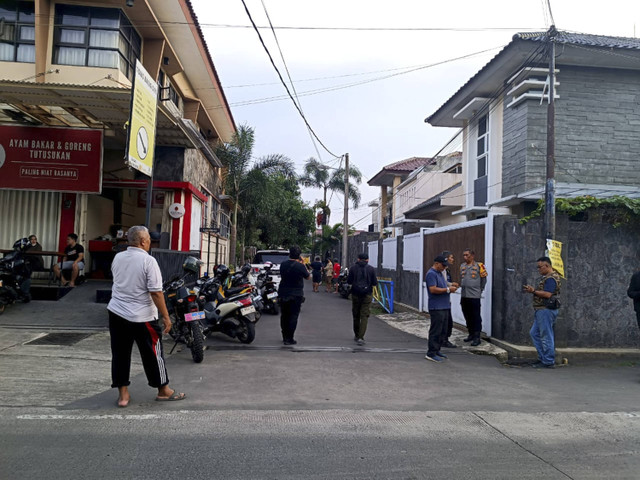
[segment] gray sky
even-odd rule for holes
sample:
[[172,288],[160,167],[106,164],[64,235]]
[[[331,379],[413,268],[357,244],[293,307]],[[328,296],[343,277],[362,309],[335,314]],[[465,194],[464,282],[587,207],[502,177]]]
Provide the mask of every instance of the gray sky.
[[[370,222],[370,208],[365,205],[378,196],[379,190],[365,183],[385,165],[414,156],[433,156],[455,133],[456,129],[436,128],[424,123],[424,118],[432,113],[510,41],[514,33],[525,30],[546,30],[550,24],[545,0],[460,0],[456,1],[410,0],[383,1],[377,0],[245,0],[254,20],[259,27],[268,26],[265,8],[274,27],[324,27],[317,30],[301,29],[276,29],[277,38],[307,120],[325,146],[337,156],[349,152],[351,163],[358,166],[366,178],[360,188],[363,202],[358,210],[350,210],[349,223],[363,230]],[[255,128],[257,140],[254,155],[258,157],[274,153],[284,154],[293,160],[300,172],[306,159],[318,156],[307,129],[279,80],[253,28],[235,28],[251,25],[241,0],[191,0],[195,10],[237,124],[247,124]],[[632,37],[640,34],[640,0],[550,0],[557,29],[588,33]],[[262,28],[260,32],[283,77],[289,82],[271,29]],[[343,221],[343,195],[332,195],[332,224]],[[320,190],[303,189],[303,199],[311,203],[321,198]],[[316,142],[322,162],[335,166],[338,162]],[[363,27],[406,29],[446,29],[425,31],[356,30]],[[486,50],[490,51],[453,61],[448,61]],[[461,147],[453,144],[448,151]]]

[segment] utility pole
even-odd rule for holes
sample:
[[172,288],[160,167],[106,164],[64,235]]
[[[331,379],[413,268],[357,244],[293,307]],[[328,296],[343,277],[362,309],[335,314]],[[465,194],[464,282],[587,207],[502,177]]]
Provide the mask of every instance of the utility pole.
[[554,25],[551,25],[548,32],[549,52],[549,85],[548,94],[549,96],[547,114],[547,141],[546,164],[545,205],[544,228],[544,241],[546,250],[546,240],[550,239],[554,240],[556,231],[555,198],[555,90],[555,38],[557,31]]
[[345,181],[344,204],[343,234],[342,249],[342,268],[345,268],[347,264],[348,231],[348,212],[349,190],[349,155],[347,152],[345,155]]

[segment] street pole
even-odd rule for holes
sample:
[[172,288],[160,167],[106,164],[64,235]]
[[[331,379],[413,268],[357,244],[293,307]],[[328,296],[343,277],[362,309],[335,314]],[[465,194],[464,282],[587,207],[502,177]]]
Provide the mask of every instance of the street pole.
[[211,232],[208,232],[207,251],[207,275],[209,275],[210,271],[211,262],[210,261],[210,252],[211,236]]
[[546,239],[555,239],[556,222],[555,209],[555,97],[555,36],[558,32],[553,24],[548,30],[549,46],[549,86],[548,93],[549,97],[547,113],[547,141],[546,164],[545,205],[544,228],[544,240],[546,250]]
[[347,152],[345,155],[345,181],[344,204],[343,234],[342,251],[342,268],[346,267],[347,263],[348,232],[348,212],[349,190],[349,155]]

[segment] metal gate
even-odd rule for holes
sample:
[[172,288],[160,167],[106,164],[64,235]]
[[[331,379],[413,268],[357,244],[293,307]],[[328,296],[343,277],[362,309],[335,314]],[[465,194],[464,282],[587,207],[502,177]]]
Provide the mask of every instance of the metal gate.
[[[421,274],[422,283],[421,296],[421,310],[427,311],[427,296],[426,285],[424,281],[427,271],[432,267],[434,258],[446,250],[452,252],[455,258],[455,263],[450,269],[452,281],[460,283],[459,267],[462,261],[462,253],[464,249],[469,248],[475,251],[475,260],[486,265],[488,272],[487,283],[481,301],[481,311],[483,323],[483,330],[487,335],[491,335],[491,305],[492,271],[493,217],[471,221],[440,228],[422,229],[423,237],[423,268]],[[455,323],[466,325],[460,306],[460,292],[451,294],[452,315]]]

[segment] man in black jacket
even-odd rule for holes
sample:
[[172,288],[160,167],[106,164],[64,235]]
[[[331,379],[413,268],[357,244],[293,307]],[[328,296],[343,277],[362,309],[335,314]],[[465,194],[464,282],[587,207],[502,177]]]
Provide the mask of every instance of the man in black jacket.
[[634,309],[636,313],[638,325],[640,329],[640,270],[632,275],[629,287],[627,293],[628,296],[633,299],[634,303]]
[[368,264],[369,256],[365,253],[358,254],[358,260],[349,271],[347,282],[351,287],[352,306],[354,339],[359,345],[364,345],[364,336],[366,332],[372,299],[373,287],[378,284],[374,268]]
[[304,302],[304,279],[310,278],[310,273],[304,265],[301,256],[301,249],[297,246],[291,246],[289,253],[289,259],[284,261],[280,266],[281,281],[279,286],[278,294],[281,307],[281,328],[284,345],[294,345],[298,343],[294,338],[302,303]]

